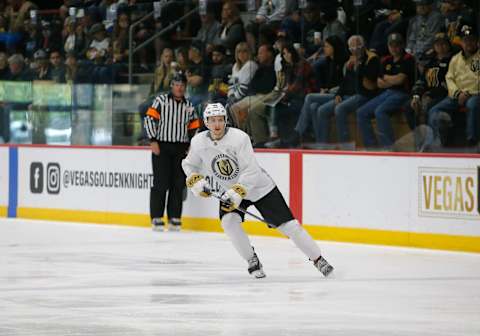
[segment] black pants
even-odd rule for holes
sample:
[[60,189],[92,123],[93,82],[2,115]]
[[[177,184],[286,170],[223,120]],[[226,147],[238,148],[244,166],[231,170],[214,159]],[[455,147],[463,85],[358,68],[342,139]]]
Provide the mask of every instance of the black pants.
[[185,158],[189,143],[176,143],[160,142],[160,155],[152,154],[153,186],[150,193],[150,214],[151,218],[159,218],[163,217],[165,208],[166,194],[168,190],[167,214],[168,218],[180,218],[182,213],[182,193],[185,186],[185,175],[181,166],[181,161]]

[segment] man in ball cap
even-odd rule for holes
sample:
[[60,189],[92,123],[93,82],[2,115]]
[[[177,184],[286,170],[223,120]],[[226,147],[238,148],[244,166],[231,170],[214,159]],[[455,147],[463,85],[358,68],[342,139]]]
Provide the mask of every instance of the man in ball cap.
[[357,110],[357,118],[364,145],[366,148],[376,146],[377,142],[370,119],[375,118],[377,123],[378,139],[381,146],[386,149],[391,148],[395,140],[393,129],[390,118],[391,115],[399,110],[399,107],[408,101],[411,86],[414,80],[415,74],[415,61],[412,55],[406,52],[403,36],[398,33],[393,33],[388,36],[388,47],[390,55],[383,57],[380,75],[377,81],[378,88],[385,90],[382,93],[371,100]]
[[438,137],[441,133],[442,119],[446,112],[451,118],[455,113],[461,113],[459,108],[465,108],[466,118],[466,139],[469,145],[476,145],[480,140],[480,52],[478,46],[478,34],[473,26],[465,25],[461,26],[462,46],[462,50],[453,57],[450,63],[446,78],[449,96],[431,109],[429,113],[429,123]]

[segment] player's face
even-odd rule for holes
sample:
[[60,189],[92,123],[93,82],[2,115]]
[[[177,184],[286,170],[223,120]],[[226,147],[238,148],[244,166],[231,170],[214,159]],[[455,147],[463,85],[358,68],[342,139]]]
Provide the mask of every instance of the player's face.
[[222,138],[225,132],[225,117],[223,116],[211,116],[213,117],[208,117],[207,122],[207,126],[211,133],[213,139],[218,139]]

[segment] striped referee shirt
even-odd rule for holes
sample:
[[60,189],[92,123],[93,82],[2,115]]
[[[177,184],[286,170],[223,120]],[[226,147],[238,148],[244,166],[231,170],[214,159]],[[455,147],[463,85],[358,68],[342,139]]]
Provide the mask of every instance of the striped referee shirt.
[[146,117],[144,122],[144,126],[148,136],[151,140],[155,139],[161,142],[184,143],[189,143],[188,131],[195,129],[200,127],[200,121],[196,118],[192,104],[189,100],[183,98],[180,100],[176,100],[171,93],[158,95],[154,100],[151,107],[147,111]]

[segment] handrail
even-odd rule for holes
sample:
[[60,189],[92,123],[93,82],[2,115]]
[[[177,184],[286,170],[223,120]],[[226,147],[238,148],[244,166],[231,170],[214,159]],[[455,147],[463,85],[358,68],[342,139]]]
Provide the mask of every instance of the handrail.
[[[153,15],[153,12],[148,14],[140,20],[131,25],[129,31],[129,59],[128,63],[129,65],[128,76],[129,80],[129,84],[133,84],[132,83],[133,57],[134,53],[153,41],[159,36],[170,30],[176,26],[184,20],[192,15],[199,10],[199,7],[197,6],[184,15],[174,22],[170,23],[168,26],[157,32],[152,36],[142,43],[134,48],[132,48],[132,44],[133,28],[137,25]],[[165,6],[168,2],[164,3]]]

